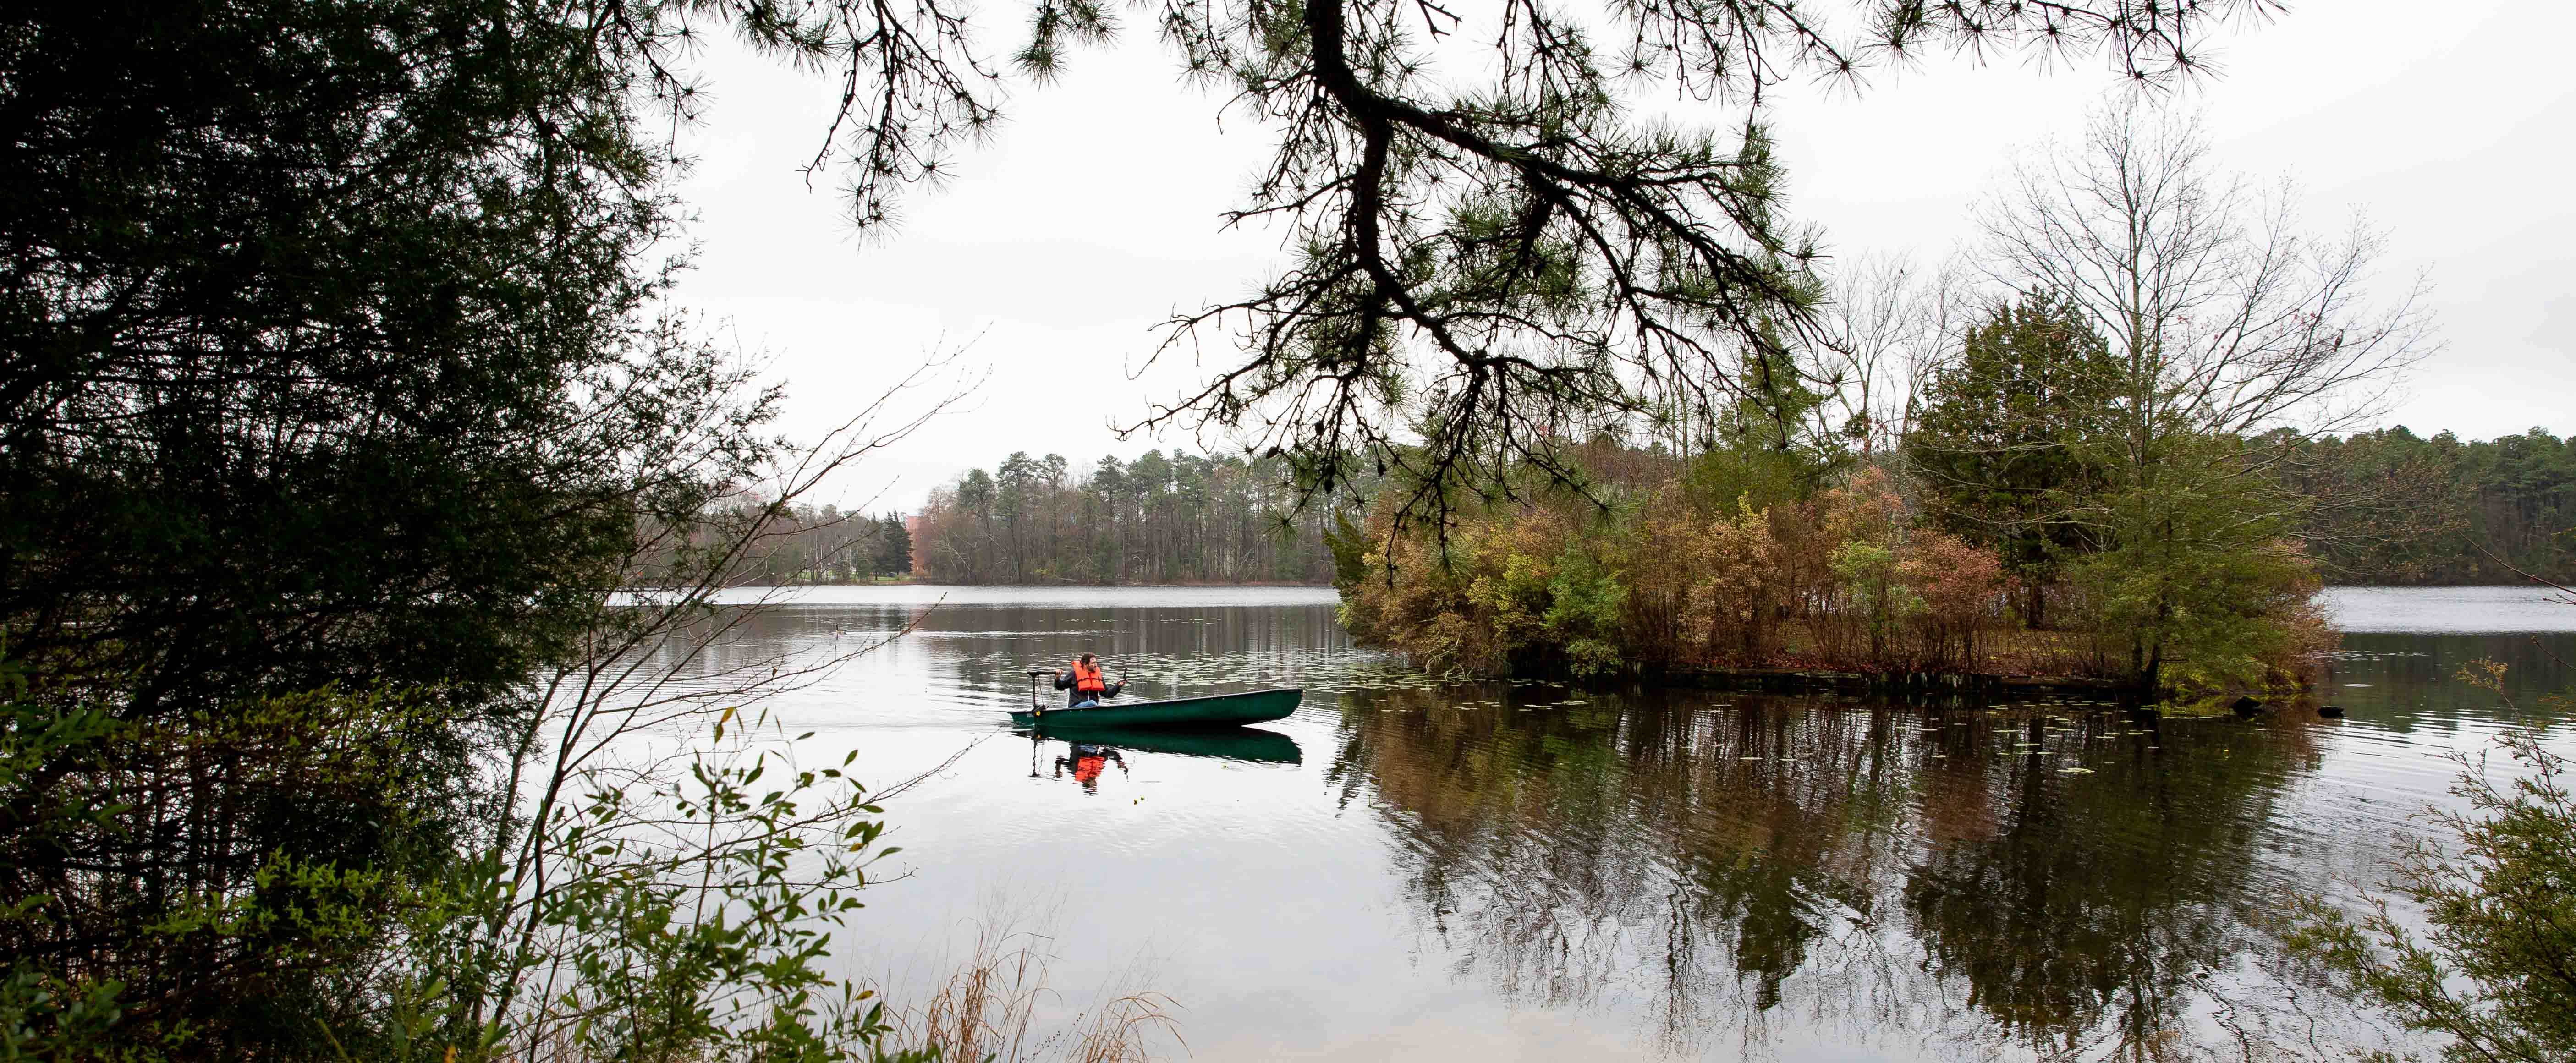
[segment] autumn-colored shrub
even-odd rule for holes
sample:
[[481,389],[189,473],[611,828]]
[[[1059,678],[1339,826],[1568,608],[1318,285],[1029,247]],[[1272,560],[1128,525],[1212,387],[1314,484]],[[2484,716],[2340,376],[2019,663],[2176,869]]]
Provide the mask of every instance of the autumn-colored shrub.
[[1845,666],[1885,667],[1901,614],[1894,574],[1895,551],[1898,544],[1898,501],[1879,470],[1865,469],[1846,485],[1822,492],[1797,515],[1802,525],[1791,534],[1798,547],[1788,567],[1796,585],[1791,601],[1794,613],[1802,619],[1814,654],[1827,662]]
[[1720,517],[1706,521],[1695,557],[1700,570],[1690,586],[1690,616],[1701,634],[1700,647],[1709,659],[1758,662],[1770,652],[1785,575],[1783,552],[1772,533],[1770,513],[1753,509],[1749,502],[1739,500],[1737,513],[1731,518]]
[[1895,564],[1895,577],[1911,600],[1919,606],[1910,620],[1914,640],[1912,665],[1919,670],[1972,671],[1979,667],[1978,635],[2002,621],[2005,586],[2001,558],[1993,551],[1971,545],[1956,536],[1928,529],[1914,530]]
[[1780,551],[1779,607],[1784,618],[1804,620],[1828,611],[1837,583],[1832,571],[1832,555],[1840,544],[1825,527],[1822,499],[1776,504],[1769,508],[1772,536]]
[[2153,678],[2169,687],[2204,690],[2293,685],[2333,635],[2314,605],[2315,571],[2294,545],[2179,555],[2108,551],[2069,566],[2073,578],[2049,589],[2051,629],[2025,630],[2012,604],[2021,593],[1994,550],[1913,520],[1884,471],[1866,468],[1809,499],[1756,508],[1748,492],[1721,508],[1688,490],[1626,491],[1605,508],[1591,499],[1513,503],[1459,516],[1447,529],[1411,528],[1397,536],[1383,518],[1369,526],[1360,578],[1344,580],[1344,621],[1361,644],[1391,648],[1433,671],[1590,676],[1718,666],[1788,665],[1872,672],[1984,672]]
[[1884,470],[1869,466],[1857,472],[1848,484],[1821,493],[1817,502],[1817,522],[1823,535],[1835,543],[1864,542],[1884,545],[1893,543],[1905,523],[1902,516],[1902,504]]
[[1374,531],[1376,545],[1364,555],[1362,577],[1344,588],[1343,620],[1358,642],[1394,648],[1428,670],[1491,674],[1559,670],[1594,676],[1626,666],[1623,624],[1626,590],[1603,539],[1578,533],[1578,521],[1566,514],[1531,507],[1462,520],[1449,527],[1445,545],[1431,532],[1398,537],[1381,527]]
[[1692,622],[1692,586],[1702,567],[1701,554],[1706,533],[1701,521],[1668,500],[1658,500],[1658,512],[1638,519],[1621,544],[1620,568],[1626,581],[1622,625],[1631,658],[1648,666],[1662,666],[1695,658],[1700,651],[1706,630]]

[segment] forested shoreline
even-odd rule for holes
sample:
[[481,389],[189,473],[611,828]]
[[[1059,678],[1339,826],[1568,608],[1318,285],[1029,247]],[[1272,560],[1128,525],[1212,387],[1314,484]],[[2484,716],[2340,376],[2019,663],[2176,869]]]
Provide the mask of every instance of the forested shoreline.
[[[912,540],[905,517],[891,513],[875,516],[840,511],[836,506],[788,503],[768,515],[764,533],[743,546],[728,572],[727,582],[737,586],[837,585],[909,581],[914,575]],[[743,519],[742,513],[723,514],[729,522]],[[668,565],[646,567],[655,571]],[[691,538],[707,538],[703,532]]]
[[2576,583],[2576,438],[2562,439],[2543,428],[2482,441],[2463,441],[2448,431],[2427,438],[2400,427],[2313,440],[2303,447],[2290,477],[2311,496],[2344,497],[2368,486],[2373,505],[2320,508],[2302,531],[2330,583],[2405,586],[2527,585],[2531,576],[2561,584]]
[[1356,488],[1310,493],[1301,491],[1287,459],[1243,454],[1193,454],[1152,450],[1128,462],[1106,455],[1078,473],[1062,455],[1014,453],[991,470],[974,469],[932,493],[918,519],[914,549],[924,575],[933,582],[968,584],[1329,584],[1334,570],[1323,536],[1332,515],[1358,493]]
[[[1331,585],[1334,573],[1326,540],[1334,514],[1350,511],[1357,491],[1303,502],[1283,460],[1152,451],[1128,463],[1107,455],[1078,474],[1061,455],[1013,454],[991,470],[975,469],[933,492],[919,516],[917,543],[897,516],[869,517],[801,506],[783,522],[777,542],[746,563],[746,578],[759,583],[850,583],[908,579],[955,584],[1232,584]],[[2345,499],[2367,485],[2370,505],[2318,506],[2298,532],[2329,584],[2384,586],[2462,586],[2526,584],[2526,575],[2561,583],[2576,582],[2576,445],[2544,429],[2467,442],[2446,431],[2427,438],[2397,427],[2303,441],[2292,456],[2288,480],[2312,498]],[[1647,449],[1631,460],[1671,460]],[[1900,442],[1895,464],[1902,467],[1910,453]]]

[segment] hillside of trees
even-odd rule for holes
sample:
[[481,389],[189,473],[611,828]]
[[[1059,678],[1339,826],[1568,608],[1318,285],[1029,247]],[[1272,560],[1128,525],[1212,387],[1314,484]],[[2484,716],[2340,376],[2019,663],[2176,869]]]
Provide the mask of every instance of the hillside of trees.
[[2576,439],[2562,439],[2541,428],[2485,441],[2462,441],[2447,431],[2426,439],[2400,427],[2315,440],[2304,446],[2297,475],[2305,491],[2316,497],[2375,497],[2389,500],[2369,507],[2323,507],[2310,518],[2305,535],[2332,582],[2383,585],[2485,585],[2522,583],[2526,574],[2561,583],[2576,582]]
[[1320,497],[1302,508],[1285,460],[1237,455],[1195,455],[1155,450],[1126,463],[1107,455],[1079,473],[1061,455],[1012,454],[993,470],[975,469],[930,496],[921,515],[913,550],[934,582],[968,584],[1329,583],[1334,569],[1322,536],[1336,496]]

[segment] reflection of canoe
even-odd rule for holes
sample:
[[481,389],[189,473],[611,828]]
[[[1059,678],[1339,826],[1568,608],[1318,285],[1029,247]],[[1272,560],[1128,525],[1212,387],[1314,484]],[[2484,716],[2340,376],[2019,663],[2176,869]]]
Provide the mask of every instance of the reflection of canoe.
[[1292,714],[1302,698],[1302,689],[1276,689],[1150,702],[1110,703],[1088,708],[1073,709],[1019,710],[1011,713],[1015,725],[1040,728],[1052,732],[1099,728],[1196,727],[1250,724],[1280,719]]
[[1291,737],[1272,731],[1238,727],[1221,727],[1201,729],[1171,729],[1085,728],[1060,736],[1051,721],[1055,713],[1049,712],[1050,723],[1042,726],[1039,733],[1047,737],[1062,737],[1085,744],[1094,744],[1132,751],[1219,758],[1261,763],[1302,764],[1302,750]]

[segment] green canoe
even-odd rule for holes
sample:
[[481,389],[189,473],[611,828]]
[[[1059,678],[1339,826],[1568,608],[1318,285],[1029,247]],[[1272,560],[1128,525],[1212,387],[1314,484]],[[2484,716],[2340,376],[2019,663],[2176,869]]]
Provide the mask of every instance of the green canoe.
[[1089,708],[1020,709],[1011,713],[1015,725],[1056,733],[1091,728],[1122,728],[1203,727],[1251,724],[1281,719],[1291,714],[1301,702],[1302,689],[1277,689],[1149,702],[1122,703],[1113,701]]

